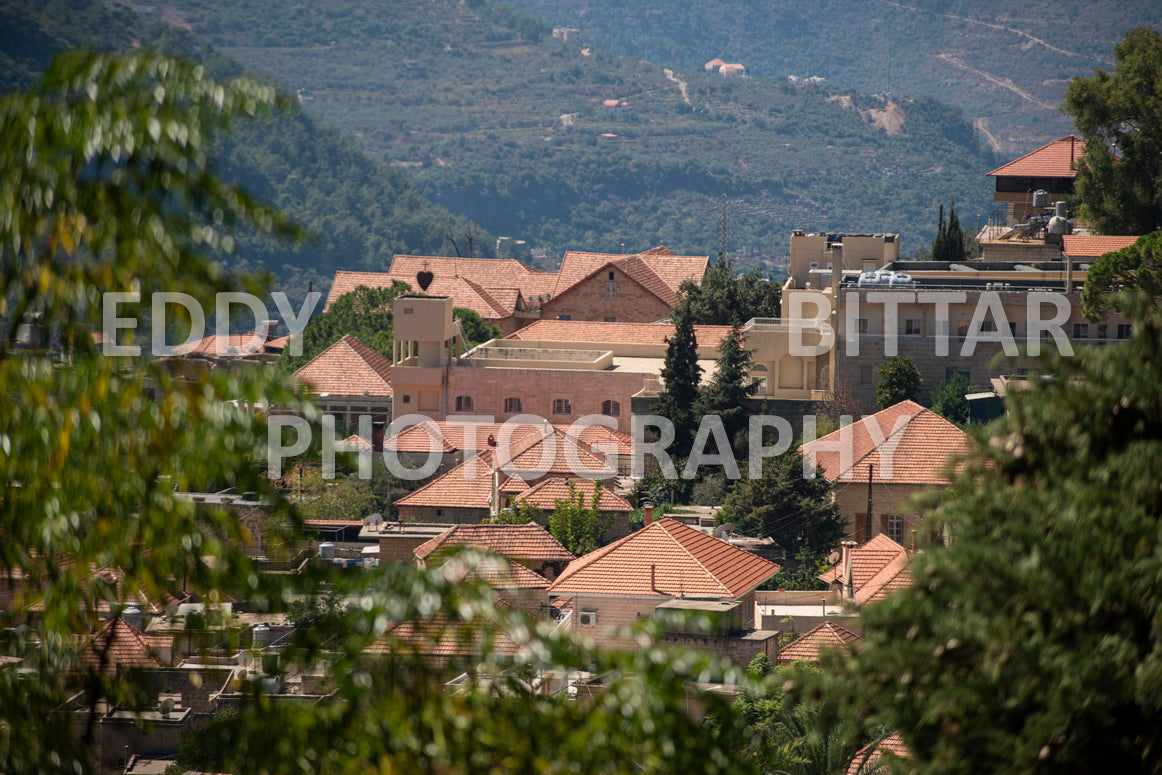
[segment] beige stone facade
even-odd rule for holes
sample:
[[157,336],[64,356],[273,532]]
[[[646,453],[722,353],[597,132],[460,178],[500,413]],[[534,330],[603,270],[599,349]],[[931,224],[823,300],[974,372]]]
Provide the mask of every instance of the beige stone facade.
[[594,320],[612,322],[653,322],[668,318],[671,308],[666,302],[610,263],[603,269],[547,301],[541,306],[541,317],[545,319],[580,320]]

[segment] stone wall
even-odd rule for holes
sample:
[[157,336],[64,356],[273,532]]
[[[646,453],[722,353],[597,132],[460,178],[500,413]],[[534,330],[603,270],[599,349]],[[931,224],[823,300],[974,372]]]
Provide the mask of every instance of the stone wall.
[[[607,267],[546,302],[541,307],[542,319],[561,319],[603,321],[611,318],[619,322],[655,322],[667,318],[670,313],[670,306],[619,269]],[[613,298],[607,298],[607,290],[613,290]]]

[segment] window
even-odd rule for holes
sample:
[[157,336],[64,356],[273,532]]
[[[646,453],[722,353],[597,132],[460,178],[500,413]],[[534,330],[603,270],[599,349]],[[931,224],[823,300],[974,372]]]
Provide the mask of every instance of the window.
[[455,397],[455,411],[460,412],[469,412],[473,411],[473,400],[471,396],[463,395]]
[[858,334],[865,334],[869,333],[869,319],[865,318],[859,318],[857,322],[858,326]]
[[411,396],[408,394],[404,394],[402,400],[403,404],[409,404],[411,401]]
[[615,275],[614,271],[609,271],[608,274],[608,280],[612,281],[615,280]]
[[602,414],[607,416],[616,417],[620,416],[620,404],[618,401],[606,400],[602,404]]
[[607,316],[603,318],[604,322],[616,322],[616,319],[617,320],[615,316]]
[[1017,322],[1013,321],[1008,322],[1009,327],[1011,336],[1015,339],[1018,334],[1017,326]]
[[560,320],[568,321],[572,319],[571,315],[559,315],[558,318]]
[[902,545],[904,538],[904,523],[902,517],[895,515],[889,515],[887,519],[887,529],[888,537],[894,541]]
[[859,375],[859,384],[864,385],[869,385],[873,383],[873,369],[872,365],[861,365]]
[[1088,338],[1088,323],[1073,323],[1073,339],[1084,339]]
[[1108,326],[1105,324],[1098,324],[1097,329],[1097,338],[1103,340],[1108,339]]
[[437,508],[436,511],[436,515],[439,516],[443,516],[443,511],[441,508]]
[[605,300],[613,300],[617,298],[617,285],[616,281],[612,276],[613,272],[605,284]]
[[553,414],[558,415],[568,415],[572,413],[571,406],[571,402],[567,399],[559,398],[553,400],[552,409]]
[[1127,339],[1131,337],[1132,331],[1132,324],[1118,324],[1117,329],[1117,339]]
[[980,332],[995,332],[997,329],[996,323],[993,319],[989,318],[981,321]]
[[508,414],[517,414],[523,412],[522,401],[519,397],[507,397],[504,401],[504,412]]
[[921,335],[921,319],[905,319],[905,335]]
[[962,341],[967,338],[968,328],[969,324],[968,321],[959,321],[957,324],[957,338]]

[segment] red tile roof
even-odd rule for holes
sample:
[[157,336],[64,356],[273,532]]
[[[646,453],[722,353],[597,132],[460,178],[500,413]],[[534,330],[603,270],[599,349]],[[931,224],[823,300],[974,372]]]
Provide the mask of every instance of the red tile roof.
[[844,647],[862,637],[831,621],[824,621],[779,650],[777,662],[781,664],[790,664],[797,661],[818,662],[821,650],[828,648]]
[[259,336],[261,344],[254,346],[252,340],[254,332],[247,332],[233,334],[211,335],[187,344],[179,346],[174,348],[174,355],[189,355],[193,354],[226,357],[243,357],[257,354],[281,352],[281,348],[275,344],[276,340],[266,340]]
[[587,594],[687,596],[702,598],[734,598],[748,592],[779,571],[779,566],[675,520],[665,518],[570,563],[550,588],[550,594]]
[[[852,585],[857,603],[862,605],[884,599],[889,592],[910,586],[912,581],[908,565],[909,554],[905,548],[884,534],[879,534],[861,546],[851,548],[850,560],[852,567]],[[824,581],[846,583],[845,571],[842,562],[818,577]]]
[[363,653],[374,654],[388,654],[400,652],[428,657],[462,657],[479,656],[483,657],[510,656],[519,652],[520,646],[504,633],[497,633],[486,654],[484,654],[484,634],[475,626],[464,622],[451,620],[446,616],[440,615],[429,619],[401,623],[365,648]]
[[616,254],[569,251],[565,253],[553,292],[554,297],[612,264],[620,269],[660,298],[672,305],[677,301],[676,294],[681,283],[688,279],[700,283],[706,272],[709,260],[707,256],[677,256],[663,246],[638,254]]
[[384,397],[393,395],[390,380],[391,363],[388,358],[374,350],[349,333],[329,347],[295,372],[294,377],[316,394],[327,393],[338,396],[371,396]]
[[1096,258],[1108,253],[1121,250],[1134,244],[1140,238],[1136,236],[1092,235],[1064,235],[1062,253],[1071,258]]
[[534,522],[523,525],[462,524],[452,526],[446,531],[415,548],[414,553],[417,558],[423,560],[437,550],[453,546],[471,546],[492,552],[512,560],[568,561],[575,559],[548,531]]
[[87,666],[95,670],[100,668],[101,662],[100,652],[106,652],[105,664],[108,672],[118,668],[143,668],[166,667],[167,663],[158,656],[157,649],[169,640],[147,636],[120,617],[110,620],[90,638],[81,655]]
[[[553,511],[559,501],[566,500],[570,497],[570,484],[582,495],[586,506],[592,503],[594,486],[593,481],[570,477],[550,477],[520,492],[517,498],[540,510]],[[629,501],[613,492],[608,487],[601,487],[598,508],[602,511],[631,512],[633,508]]]
[[[930,410],[910,400],[895,405],[799,447],[804,454],[814,451],[819,472],[833,482],[864,482],[868,481],[869,465],[874,467],[872,481],[880,483],[945,484],[949,480],[943,471],[951,460],[968,452],[971,448],[966,434],[956,426]],[[838,451],[826,451],[826,445],[849,438],[852,452],[848,460]],[[870,430],[872,422],[879,430],[884,442],[878,445]]]
[[893,733],[882,740],[868,744],[859,750],[846,771],[846,775],[868,775],[879,772],[878,761],[885,752],[901,758],[910,758],[910,753],[899,733]]
[[[395,281],[406,283],[416,292],[450,296],[456,306],[472,309],[487,318],[495,319],[511,315],[516,307],[518,296],[530,301],[540,296],[551,294],[557,279],[556,274],[540,272],[514,259],[460,258],[396,255],[388,272],[363,272],[340,270],[334,276],[325,309],[337,299],[362,285],[371,288],[387,288]],[[424,270],[433,272],[433,282],[425,291],[420,288],[416,279],[417,273]]]
[[1076,174],[1076,164],[1084,151],[1084,144],[1081,139],[1073,135],[1068,135],[1043,146],[987,173],[990,176],[1018,176],[1075,178]]
[[[640,344],[664,346],[667,338],[674,336],[674,326],[669,323],[628,323],[593,321],[570,321],[542,319],[520,329],[509,335],[506,339],[521,340],[623,344]],[[710,325],[696,325],[695,336],[699,347],[717,347],[730,331],[730,326]]]
[[467,579],[480,580],[497,590],[523,589],[547,589],[550,585],[549,580],[540,574],[517,562],[491,563],[473,569],[470,573],[465,565],[455,569],[452,576],[455,580]]

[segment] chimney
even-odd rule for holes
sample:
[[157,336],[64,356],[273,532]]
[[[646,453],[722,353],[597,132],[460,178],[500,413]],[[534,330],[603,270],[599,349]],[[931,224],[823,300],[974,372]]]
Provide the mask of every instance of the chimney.
[[842,582],[844,590],[844,596],[854,600],[854,594],[852,552],[853,548],[856,546],[856,542],[848,540],[841,543],[842,551],[841,569],[842,575]]
[[648,526],[652,524],[653,516],[653,505],[648,503],[644,505],[644,525]]

